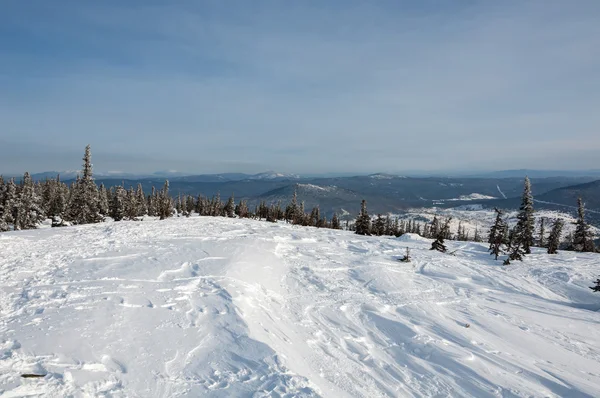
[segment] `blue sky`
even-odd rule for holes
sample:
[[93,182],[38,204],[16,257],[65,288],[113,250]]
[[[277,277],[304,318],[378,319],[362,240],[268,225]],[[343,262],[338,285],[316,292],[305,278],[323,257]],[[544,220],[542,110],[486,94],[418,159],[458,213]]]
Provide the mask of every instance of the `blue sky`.
[[77,169],[86,143],[92,145],[95,168],[105,171],[147,172],[170,169],[198,173],[234,171],[257,172],[270,169],[299,173],[340,172],[401,172],[407,170],[578,169],[599,168],[600,130],[600,1],[345,1],[37,1],[3,0],[0,15],[0,173]]

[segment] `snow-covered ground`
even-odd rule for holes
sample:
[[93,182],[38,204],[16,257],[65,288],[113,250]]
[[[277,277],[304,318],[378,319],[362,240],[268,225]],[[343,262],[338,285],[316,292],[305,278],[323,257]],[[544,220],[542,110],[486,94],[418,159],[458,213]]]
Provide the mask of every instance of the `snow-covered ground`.
[[[247,220],[198,217],[160,221],[107,223],[75,227],[0,233],[0,394],[4,397],[38,396],[51,397],[150,397],[201,396],[224,397],[254,396],[285,397],[312,396],[335,397],[454,397],[465,396],[488,397],[597,397],[600,376],[600,295],[587,288],[600,272],[600,255],[562,252],[552,257],[537,250],[523,262],[504,267],[490,258],[483,244],[448,242],[452,255],[429,251],[430,241],[411,234],[398,238],[361,237],[348,232],[298,227]],[[412,263],[397,262],[406,247],[411,247]],[[44,378],[20,378],[24,373],[45,374]]]

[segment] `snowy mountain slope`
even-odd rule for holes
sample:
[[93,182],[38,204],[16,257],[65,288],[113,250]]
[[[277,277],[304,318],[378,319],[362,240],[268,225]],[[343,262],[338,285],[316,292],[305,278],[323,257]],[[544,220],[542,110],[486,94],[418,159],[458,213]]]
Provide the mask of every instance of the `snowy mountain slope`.
[[[199,217],[145,222],[124,222],[0,234],[0,390],[4,396],[114,396],[211,396],[215,397],[264,396],[384,397],[389,396],[528,396],[595,397],[600,378],[600,297],[587,287],[600,271],[600,255],[564,252],[552,257],[537,250],[523,262],[505,267],[491,260],[483,244],[448,242],[455,256],[429,251],[430,241],[411,234],[396,238],[361,237],[348,232],[297,227],[256,221]],[[406,264],[395,260],[410,246],[414,262]],[[43,379],[21,379],[23,373],[47,374]]]

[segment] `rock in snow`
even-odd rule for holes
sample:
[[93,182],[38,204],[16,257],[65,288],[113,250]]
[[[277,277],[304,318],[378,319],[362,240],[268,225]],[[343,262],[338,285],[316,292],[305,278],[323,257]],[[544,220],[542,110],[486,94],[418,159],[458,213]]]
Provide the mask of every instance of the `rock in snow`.
[[[428,250],[432,242],[410,234],[401,239],[356,236],[352,233],[243,220],[198,217],[160,221],[122,222],[0,234],[0,394],[4,397],[36,396],[53,397],[137,396],[282,397],[494,396],[597,397],[600,378],[600,296],[587,288],[600,270],[600,255],[563,252],[552,257],[539,250],[506,268],[491,259],[482,243],[447,242],[452,256]],[[412,263],[397,262],[408,246],[411,250]],[[21,378],[22,373],[46,375],[42,378]]]

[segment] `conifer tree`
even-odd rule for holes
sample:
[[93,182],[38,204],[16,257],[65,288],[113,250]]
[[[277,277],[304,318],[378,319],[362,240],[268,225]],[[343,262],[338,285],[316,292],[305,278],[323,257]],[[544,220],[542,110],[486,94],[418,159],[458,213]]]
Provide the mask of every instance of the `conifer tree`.
[[578,198],[578,218],[576,222],[576,228],[574,232],[573,239],[573,247],[575,251],[584,252],[595,252],[595,247],[593,239],[593,235],[590,229],[590,226],[586,223],[585,218],[585,210],[583,202],[581,198]]
[[340,229],[340,224],[339,219],[337,215],[337,213],[334,213],[331,220],[331,229]]
[[531,186],[529,178],[525,176],[524,186],[524,190],[518,216],[517,217],[518,221],[514,231],[514,245],[522,248],[524,254],[531,254],[531,248],[534,244],[534,230],[535,224],[533,202],[533,197],[531,191]]
[[548,238],[547,247],[547,254],[556,254],[559,248],[562,231],[564,224],[560,218],[555,218],[550,234]]
[[309,217],[308,225],[311,226],[317,226],[317,224],[321,217],[320,214],[320,210],[318,206],[313,207],[313,208]]
[[133,221],[137,221],[138,210],[137,197],[133,188],[134,187],[130,187],[126,193],[124,207],[124,217],[128,220]]
[[143,189],[142,184],[138,183],[136,191],[137,216],[142,217],[148,214],[148,208],[145,195]]
[[12,178],[11,178],[6,185],[4,197],[3,213],[0,217],[0,231],[7,231],[10,229],[10,225],[14,226],[14,225],[19,207],[19,202],[17,194],[17,187]]
[[482,242],[482,239],[479,233],[478,227],[476,224],[476,226],[473,239],[476,242]]
[[594,292],[600,292],[600,279],[598,279],[594,282],[595,284],[596,285],[589,288]]
[[368,216],[367,205],[366,200],[363,199],[361,203],[361,210],[356,220],[355,224],[356,232],[354,233],[361,235],[371,235],[371,222],[369,214]]
[[27,171],[23,177],[22,186],[20,190],[18,210],[14,224],[16,230],[36,228],[39,223],[45,218],[41,206],[41,198],[35,190],[33,182],[30,175]]
[[446,253],[447,249],[445,243],[445,237],[448,236],[448,232],[450,228],[451,218],[448,218],[442,226],[438,228],[438,232],[435,241],[433,242],[430,250],[435,250]]
[[194,198],[190,195],[189,194],[186,198],[186,207],[187,213],[186,211],[186,216],[189,217],[191,216],[193,212],[195,207]]
[[72,192],[72,196],[69,205],[68,216],[69,220],[76,224],[98,223],[102,221],[104,217],[100,216],[98,203],[99,199],[98,194],[98,190],[93,178],[91,158],[91,152],[90,145],[87,145],[83,159],[83,175],[78,179]]
[[431,223],[431,225],[429,229],[429,237],[434,238],[434,239],[438,237],[440,230],[439,219],[438,221],[437,215],[434,215],[434,217]]
[[382,215],[378,214],[374,224],[373,226],[372,233],[375,235],[380,236],[385,235],[385,221]]
[[121,186],[116,186],[111,196],[111,201],[109,211],[111,217],[116,221],[121,221],[125,216],[126,209],[125,205],[127,194],[126,190]]
[[[512,239],[509,245],[509,255],[507,259],[502,263],[505,265],[509,265],[511,261],[515,260],[522,261],[525,254],[525,250],[523,247],[523,242],[518,239]],[[513,228],[512,234],[514,237],[518,236],[518,234]]]
[[299,209],[297,197],[297,192],[295,189],[292,199],[290,203],[286,208],[285,215],[286,221],[291,223],[294,224],[298,224],[299,213]]
[[107,190],[104,185],[105,184],[101,184],[99,190],[99,198],[98,205],[99,213],[104,216],[108,215],[109,213],[109,202],[108,197]]
[[232,194],[229,198],[224,208],[224,213],[225,211],[226,216],[231,218],[235,217],[235,206],[234,195]]
[[245,200],[240,200],[240,202],[238,206],[236,208],[236,214],[237,214],[239,218],[248,218],[249,216],[249,209]]
[[546,247],[545,226],[545,217],[540,218],[540,225],[538,241],[538,246],[543,248]]
[[506,240],[506,223],[504,220],[502,211],[496,208],[495,207],[496,218],[494,223],[490,230],[488,238],[489,248],[490,254],[494,255],[496,261],[503,250],[503,246]]
[[158,214],[161,220],[171,217],[173,214],[173,202],[171,197],[169,193],[169,181],[166,179],[163,188],[158,195]]

